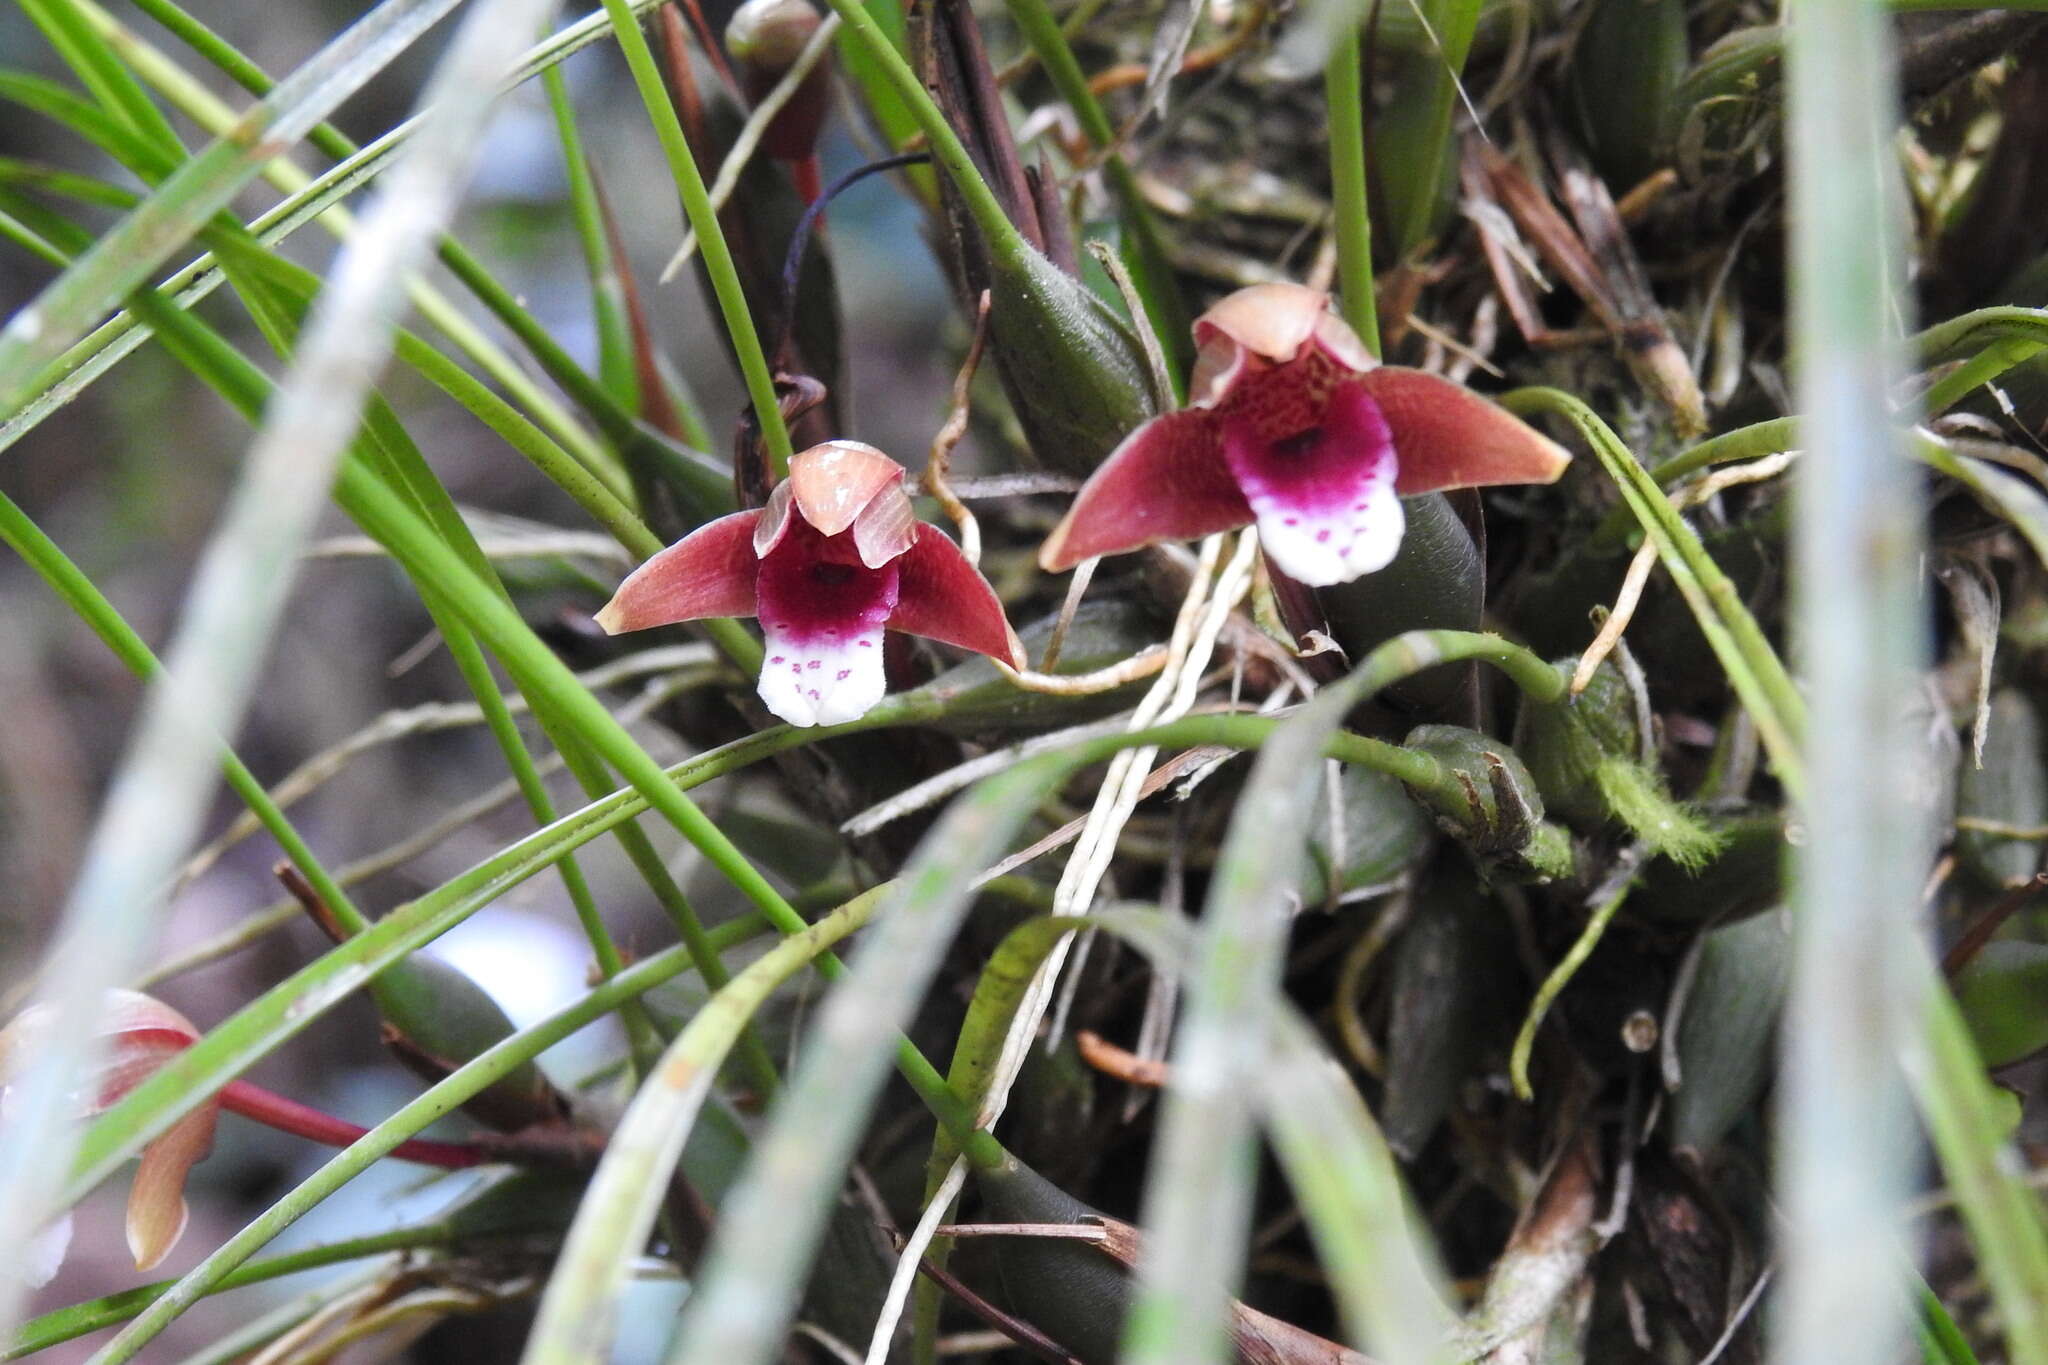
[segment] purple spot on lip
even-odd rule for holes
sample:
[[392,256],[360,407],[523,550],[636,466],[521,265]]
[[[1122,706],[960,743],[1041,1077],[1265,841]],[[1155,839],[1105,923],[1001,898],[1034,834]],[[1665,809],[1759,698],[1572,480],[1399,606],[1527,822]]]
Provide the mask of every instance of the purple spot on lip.
[[777,655],[770,659],[771,664],[779,665],[785,662],[785,656]]
[[821,695],[818,689],[812,689],[807,694],[813,701],[817,701],[821,699]]
[[807,665],[808,669],[815,671],[821,668],[822,660],[813,659],[809,661]]
[[845,680],[851,676],[852,669],[842,669],[837,672],[836,676],[836,680],[841,681]]
[[1284,519],[1284,525],[1291,527],[1299,525],[1299,518],[1295,517],[1288,517]]
[[1327,543],[1330,538],[1330,532],[1327,528],[1317,532],[1317,539],[1318,543]]
[[862,639],[858,642],[860,647],[865,648],[873,648],[874,642],[869,639]]

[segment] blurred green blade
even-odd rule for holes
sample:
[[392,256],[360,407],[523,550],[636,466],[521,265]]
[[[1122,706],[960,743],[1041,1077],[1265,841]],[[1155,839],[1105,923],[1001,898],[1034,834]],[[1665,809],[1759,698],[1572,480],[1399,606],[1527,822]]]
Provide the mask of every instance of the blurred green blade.
[[[0,1234],[27,1239],[53,1211],[46,1202],[76,1141],[67,1098],[96,1052],[92,1021],[107,989],[129,978],[149,939],[142,930],[157,896],[197,831],[220,740],[240,720],[290,583],[298,549],[327,496],[329,478],[356,426],[364,394],[388,347],[405,275],[454,208],[493,99],[495,76],[518,52],[499,21],[522,34],[539,22],[546,0],[496,0],[473,11],[428,92],[444,103],[346,256],[194,578],[185,617],[96,827],[46,970],[44,997],[58,1008],[54,1041],[27,1071],[16,1094],[22,1106],[0,1139]],[[72,316],[70,335],[43,334],[52,293],[96,314],[142,281],[159,260],[216,210],[268,155],[225,141],[193,161],[73,267],[0,338],[0,354],[30,320],[13,362],[32,370],[81,332],[89,316]],[[295,135],[417,35],[433,8],[392,4],[377,12],[284,86],[248,127],[249,134]],[[20,1290],[11,1272],[0,1279],[0,1331],[13,1327]]]
[[35,375],[139,284],[260,171],[279,150],[293,143],[454,7],[456,0],[385,0],[245,114],[236,129],[186,162],[128,217],[0,330],[0,414],[12,416],[31,395]]
[[1770,1358],[1778,1362],[1896,1359],[1910,1322],[1897,1220],[1919,1147],[1895,1058],[1923,1026],[1924,981],[1912,973],[1920,880],[1918,815],[1897,777],[1912,761],[1901,718],[1929,652],[1916,600],[1923,531],[1917,494],[1887,402],[1899,371],[1893,310],[1903,307],[1891,142],[1898,119],[1887,17],[1868,0],[1805,0],[1788,32],[1788,157],[1793,363],[1799,378],[1802,447],[1793,535],[1792,624],[1814,706],[1803,742],[1805,839],[1794,852],[1792,969],[1776,1115],[1776,1170],[1784,1216]]
[[[1249,1219],[1254,1150],[1251,1100],[1262,1079],[1280,1002],[1283,953],[1306,858],[1307,823],[1323,780],[1322,754],[1350,710],[1389,683],[1431,664],[1473,655],[1441,647],[1448,642],[1469,646],[1483,638],[1418,632],[1391,640],[1277,729],[1264,746],[1236,806],[1211,882],[1172,1058],[1178,1084],[1167,1094],[1143,1204],[1146,1251],[1141,1266],[1141,1292],[1125,1333],[1125,1359],[1136,1365],[1192,1365],[1225,1359],[1225,1308],[1242,1276]],[[1433,1332],[1400,1307],[1375,1303],[1392,1314],[1373,1323],[1383,1341],[1429,1353]]]
[[817,1239],[891,1058],[890,1044],[920,1001],[971,899],[974,876],[996,860],[1035,805],[1077,767],[1077,757],[1061,754],[1033,759],[985,781],[953,804],[898,880],[851,969],[835,987],[754,1159],[722,1209],[719,1232],[704,1262],[667,1358],[675,1365],[758,1365],[776,1358]]
[[752,963],[700,1008],[663,1056],[612,1133],[564,1243],[521,1358],[525,1365],[573,1365],[608,1354],[616,1327],[617,1299],[666,1198],[673,1173],[723,1062],[768,995],[844,937],[866,925],[891,888],[885,885],[863,894],[821,918],[805,932],[787,938]]

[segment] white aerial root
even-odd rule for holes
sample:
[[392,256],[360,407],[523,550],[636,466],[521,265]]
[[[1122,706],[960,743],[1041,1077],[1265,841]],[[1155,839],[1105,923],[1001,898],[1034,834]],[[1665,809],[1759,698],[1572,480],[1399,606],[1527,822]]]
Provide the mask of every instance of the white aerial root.
[[[1658,555],[1655,544],[1646,539],[1632,560],[1612,610],[1576,666],[1569,689],[1575,697],[1588,687],[1600,666],[1616,646],[1631,621]],[[1779,476],[1798,454],[1789,450],[1716,472],[1680,490],[1672,501],[1679,511],[1701,504],[1730,487],[1763,481]]]

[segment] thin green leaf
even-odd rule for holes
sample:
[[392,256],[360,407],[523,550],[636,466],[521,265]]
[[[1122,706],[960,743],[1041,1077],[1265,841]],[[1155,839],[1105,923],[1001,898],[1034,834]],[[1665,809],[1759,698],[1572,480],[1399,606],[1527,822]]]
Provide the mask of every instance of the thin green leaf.
[[696,232],[704,263],[745,381],[771,465],[779,476],[786,472],[792,448],[766,358],[731,254],[702,176],[636,16],[627,0],[605,0],[605,10],[666,156],[691,228]]
[[1965,455],[1938,439],[1916,431],[1909,441],[1913,455],[1931,468],[1961,483],[1989,510],[2008,521],[2043,561],[2048,564],[2048,497],[2036,483],[1990,462]]
[[[91,581],[10,498],[0,492],[0,537],[79,615],[125,666],[144,679],[153,679],[161,673],[161,664],[149,647]],[[223,749],[219,761],[228,784],[269,831],[281,849],[346,927],[358,929],[367,921],[259,781],[231,749]]]
[[[1482,637],[1415,631],[1379,646],[1346,678],[1325,688],[1265,744],[1239,799],[1211,880],[1172,1059],[1177,1081],[1166,1097],[1143,1204],[1146,1252],[1140,1268],[1141,1292],[1125,1331],[1125,1359],[1136,1365],[1194,1365],[1228,1358],[1225,1309],[1243,1274],[1254,1172],[1253,1108],[1281,998],[1282,963],[1295,907],[1290,898],[1305,865],[1309,817],[1323,780],[1322,756],[1350,710],[1386,686],[1427,666],[1473,655],[1464,650]],[[1379,1324],[1405,1350],[1432,1351],[1433,1332],[1403,1315]],[[1562,688],[1555,670],[1547,670],[1550,686]]]
[[1335,202],[1341,305],[1343,314],[1374,356],[1381,354],[1372,257],[1372,240],[1367,188],[1363,82],[1360,38],[1355,28],[1340,39],[1325,70],[1325,94],[1330,124],[1330,155],[1333,198]]
[[1791,362],[1798,377],[1802,455],[1794,504],[1791,625],[1816,707],[1804,737],[1803,839],[1792,855],[1793,958],[1776,1109],[1775,1166],[1784,1216],[1772,1359],[1895,1359],[1909,1328],[1897,1214],[1912,1180],[1918,1144],[1896,1055],[1923,1026],[1928,995],[1916,933],[1928,813],[1898,777],[1920,754],[1903,720],[1930,656],[1920,601],[1924,533],[1916,483],[1888,402],[1901,368],[1893,322],[1904,291],[1891,160],[1897,116],[1887,16],[1862,0],[1812,0],[1787,30]]
[[1521,414],[1549,411],[1565,417],[1576,426],[1618,488],[1626,505],[1658,549],[1659,558],[1686,600],[1735,691],[1754,720],[1780,780],[1796,796],[1804,794],[1803,764],[1796,744],[1804,723],[1805,704],[1776,652],[1732,584],[1658,486],[1604,421],[1578,398],[1553,388],[1516,389],[1502,398],[1503,405]]
[[[44,997],[57,1011],[51,1043],[26,1071],[13,1093],[21,1106],[0,1139],[0,1233],[26,1239],[53,1211],[46,1201],[76,1141],[68,1100],[104,1042],[91,1027],[108,989],[129,978],[146,945],[148,912],[195,834],[220,739],[239,719],[290,583],[294,557],[325,497],[327,480],[354,428],[366,388],[388,345],[404,276],[453,208],[491,103],[492,78],[515,53],[493,21],[539,20],[541,0],[500,0],[473,13],[434,80],[442,108],[337,269],[335,284],[249,458],[249,466],[197,571],[183,624],[145,707],[136,740],[102,810],[47,965]],[[261,162],[249,149],[222,142],[170,178],[152,200],[66,271],[51,290],[99,311],[113,300],[96,292],[107,279],[119,279],[124,294],[226,198]],[[288,133],[387,59],[428,12],[393,1],[314,61],[246,126],[250,137]],[[0,1277],[0,1330],[13,1327],[21,1288],[9,1273]],[[140,264],[111,260],[102,254],[126,233]],[[0,357],[24,316],[36,331],[34,304],[0,338]],[[181,233],[170,240],[153,240],[135,225]],[[14,359],[35,355],[39,342],[30,339]],[[210,203],[202,216],[187,223],[180,217]]]
[[103,108],[120,119],[131,131],[173,164],[185,158],[185,149],[167,119],[133,77],[68,0],[22,0],[20,5]]
[[866,925],[891,889],[887,883],[849,901],[759,957],[700,1008],[664,1054],[613,1131],[556,1262],[521,1359],[527,1365],[573,1365],[609,1354],[616,1328],[617,1298],[668,1194],[671,1178],[720,1068],[756,1012],[776,988],[846,936]]
[[980,784],[950,807],[896,883],[853,969],[835,987],[759,1150],[726,1201],[719,1228],[670,1351],[675,1365],[752,1365],[775,1357],[825,1217],[890,1061],[889,1041],[907,1024],[972,898],[972,878],[999,856],[1038,802],[1078,767],[1077,754],[1055,754],[1032,759]]
[[[581,999],[499,1043],[463,1065],[375,1126],[240,1230],[160,1296],[94,1358],[95,1365],[114,1365],[130,1359],[191,1305],[220,1286],[223,1279],[293,1223],[406,1140],[558,1042],[688,968],[689,956],[680,946],[646,959],[591,991]],[[340,952],[369,938],[366,934],[350,941]]]
[[[316,1246],[250,1263],[225,1276],[209,1292],[218,1293],[328,1266],[398,1251],[422,1251],[449,1247],[455,1243],[459,1227],[450,1219],[438,1220]],[[122,1291],[47,1313],[21,1326],[13,1345],[0,1354],[0,1360],[14,1360],[134,1318],[175,1285],[176,1281],[167,1280]]]
[[1959,1009],[1923,944],[1909,937],[1912,970],[1920,978],[1918,994],[1927,1004],[1922,1029],[1903,1028],[1899,1060],[1965,1224],[1983,1276],[1990,1285],[2011,1360],[2019,1363],[2048,1360],[2048,1234],[2041,1199],[2022,1174],[2025,1166],[2007,1142],[1994,1087]]
[[263,168],[281,145],[289,145],[408,46],[452,7],[456,0],[385,0],[240,119],[231,132],[185,162],[144,203],[0,329],[0,415],[12,416],[32,394],[35,375],[140,283]]

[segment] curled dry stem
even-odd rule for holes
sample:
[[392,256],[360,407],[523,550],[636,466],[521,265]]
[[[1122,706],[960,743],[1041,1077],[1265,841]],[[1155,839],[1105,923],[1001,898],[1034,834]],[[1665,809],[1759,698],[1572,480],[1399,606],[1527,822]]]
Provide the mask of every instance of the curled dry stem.
[[1152,645],[1119,662],[1085,674],[1065,675],[1015,669],[999,660],[994,660],[994,665],[1017,686],[1025,690],[1060,696],[1082,696],[1113,690],[1158,673],[1166,666],[1170,652],[1165,645]]
[[[1634,615],[1658,554],[1655,542],[1647,537],[1632,559],[1612,610],[1575,668],[1570,685],[1570,694],[1577,697],[1589,686],[1601,664],[1617,646]],[[1768,480],[1782,474],[1798,453],[1789,450],[1716,472],[1679,491],[1672,499],[1674,507],[1681,511],[1700,505],[1728,488]]]
[[978,520],[948,484],[947,471],[952,453],[965,433],[971,412],[970,388],[986,343],[992,294],[984,288],[978,300],[972,339],[954,382],[948,415],[931,444],[926,468],[921,477],[922,489],[938,501],[946,514],[959,527],[962,552],[970,564],[979,564],[981,541]]
[[1095,1069],[1130,1085],[1154,1089],[1163,1088],[1169,1084],[1171,1072],[1168,1063],[1157,1058],[1143,1056],[1110,1042],[1092,1030],[1082,1029],[1075,1034],[1076,1047],[1082,1060]]
[[1067,633],[1090,584],[1100,559],[1096,557],[1082,561],[1075,569],[1057,619],[1046,644],[1042,664],[1042,671],[1049,674],[1055,672]]

